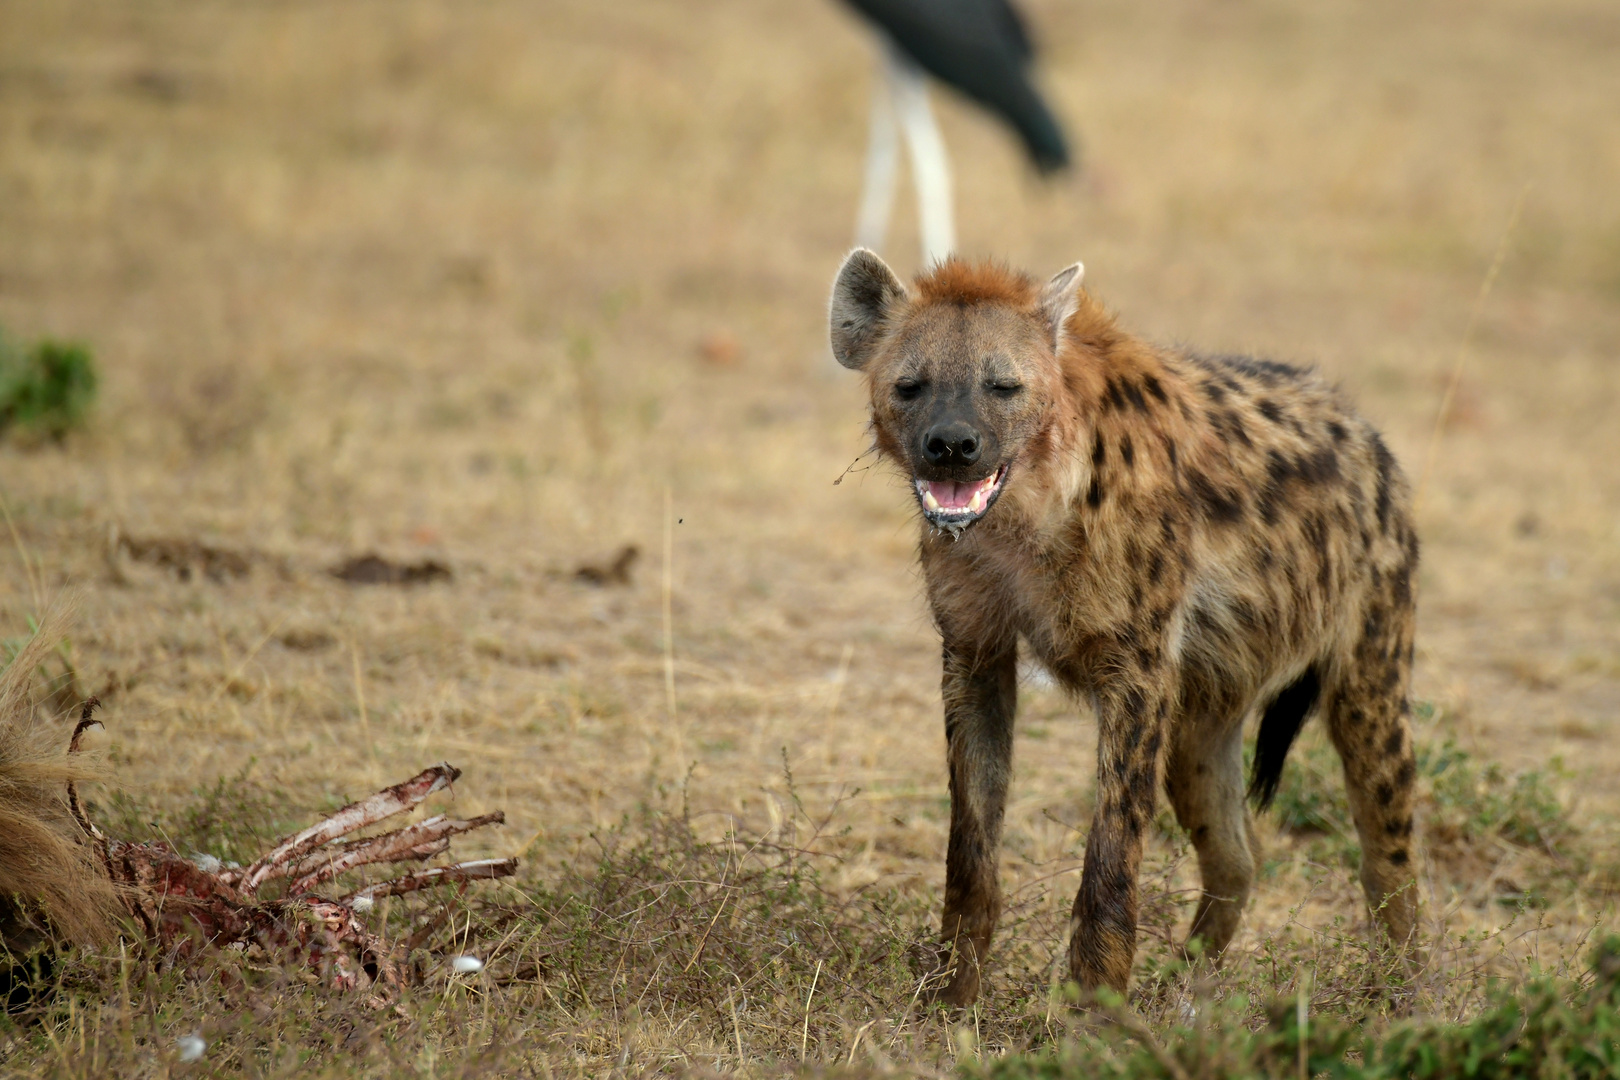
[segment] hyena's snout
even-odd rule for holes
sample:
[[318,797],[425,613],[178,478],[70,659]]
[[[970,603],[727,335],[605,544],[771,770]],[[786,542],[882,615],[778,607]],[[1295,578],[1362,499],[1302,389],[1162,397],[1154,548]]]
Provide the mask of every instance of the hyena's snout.
[[927,428],[922,437],[922,455],[930,465],[945,470],[974,465],[979,461],[985,445],[984,435],[975,424],[962,417],[948,417]]
[[915,490],[925,516],[934,526],[958,533],[986,513],[999,494],[1007,472],[998,439],[969,412],[953,410],[925,425],[917,443]]

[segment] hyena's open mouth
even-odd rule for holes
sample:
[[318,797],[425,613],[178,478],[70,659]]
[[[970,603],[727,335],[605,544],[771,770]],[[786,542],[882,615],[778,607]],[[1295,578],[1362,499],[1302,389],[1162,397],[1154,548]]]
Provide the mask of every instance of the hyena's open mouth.
[[934,526],[958,533],[984,515],[1000,493],[1010,466],[1005,462],[990,476],[982,480],[966,482],[914,480],[914,485],[926,519]]

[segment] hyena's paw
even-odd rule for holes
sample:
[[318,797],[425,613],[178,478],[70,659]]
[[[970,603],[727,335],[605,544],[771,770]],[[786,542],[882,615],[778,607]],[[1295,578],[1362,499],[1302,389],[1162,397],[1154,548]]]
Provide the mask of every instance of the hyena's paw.
[[1221,967],[1224,954],[1224,946],[1218,947],[1212,943],[1210,938],[1202,934],[1193,933],[1188,935],[1181,943],[1173,947],[1172,954],[1175,961],[1185,966],[1188,972],[1193,974],[1213,972]]
[[972,946],[964,942],[960,952],[948,941],[924,940],[912,943],[907,950],[909,965],[918,982],[918,998],[923,1001],[943,1003],[955,1007],[969,1007],[976,1001],[979,989],[978,969],[972,955]]

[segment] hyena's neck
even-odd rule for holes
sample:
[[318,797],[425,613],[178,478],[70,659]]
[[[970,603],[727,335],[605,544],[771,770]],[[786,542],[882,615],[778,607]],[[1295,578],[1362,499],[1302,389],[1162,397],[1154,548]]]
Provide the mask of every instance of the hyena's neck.
[[1063,373],[1045,429],[1032,441],[1031,472],[1020,508],[1037,535],[1052,538],[1073,535],[1069,525],[1082,509],[1098,526],[1128,528],[1132,509],[1147,506],[1176,485],[1176,477],[1191,455],[1199,455],[1205,442],[1202,415],[1196,408],[1184,366],[1174,355],[1115,329],[1110,321],[1103,329],[1081,321],[1082,334],[1074,334],[1075,320],[1070,322],[1071,333],[1059,358]]

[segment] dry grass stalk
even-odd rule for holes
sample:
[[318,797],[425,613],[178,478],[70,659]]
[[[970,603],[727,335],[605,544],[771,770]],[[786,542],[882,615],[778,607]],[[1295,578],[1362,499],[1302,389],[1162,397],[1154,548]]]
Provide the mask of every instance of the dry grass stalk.
[[1457,349],[1455,360],[1434,420],[1422,469],[1416,484],[1413,504],[1415,509],[1420,509],[1437,457],[1440,441],[1450,418],[1462,377],[1470,344],[1487,300],[1500,273],[1531,187],[1527,182],[1516,199],[1490,265],[1477,293]]

